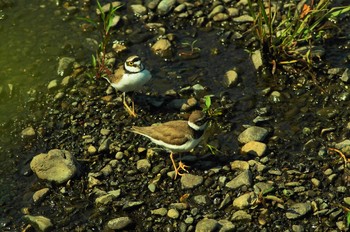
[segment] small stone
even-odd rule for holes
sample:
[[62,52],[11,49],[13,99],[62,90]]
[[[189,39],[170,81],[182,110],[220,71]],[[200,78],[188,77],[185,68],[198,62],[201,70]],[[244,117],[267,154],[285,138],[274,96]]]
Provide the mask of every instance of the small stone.
[[254,22],[254,18],[249,15],[243,15],[233,18],[233,21],[238,23],[253,22]]
[[118,151],[115,156],[116,159],[119,160],[123,159],[124,155],[124,153],[120,151]]
[[348,83],[349,83],[350,77],[350,69],[348,68],[347,67],[340,78],[343,82]]
[[230,70],[226,72],[224,76],[224,85],[229,88],[237,85],[238,81],[238,75],[236,71],[234,70]]
[[263,141],[266,137],[268,134],[268,130],[264,128],[256,126],[251,126],[242,132],[238,137],[238,141],[241,143],[245,144],[251,141]]
[[263,62],[261,52],[260,50],[254,50],[256,51],[252,52],[251,57],[252,62],[256,70],[258,70],[262,65],[263,67]]
[[216,15],[220,13],[224,12],[225,8],[223,5],[216,5],[218,6],[214,7],[214,9],[209,13],[208,18],[211,19]]
[[148,14],[147,13],[147,8],[144,6],[140,4],[133,4],[135,5],[131,5],[130,7],[132,11],[136,16],[140,16]]
[[35,156],[31,161],[30,166],[33,171],[38,177],[38,178],[46,180],[55,182],[59,184],[63,183],[67,181],[73,177],[77,172],[76,160],[74,156],[69,152],[64,150],[54,149],[48,152],[47,154],[43,153]]
[[98,205],[106,205],[112,202],[114,197],[113,196],[112,194],[107,194],[96,198],[95,200],[95,204]]
[[235,212],[234,212],[231,218],[232,221],[237,222],[248,222],[252,220],[252,216],[245,211],[243,210],[239,210]]
[[219,13],[217,14],[213,17],[213,21],[217,22],[221,22],[228,19],[229,17],[229,15],[225,13]]
[[187,217],[184,222],[187,224],[189,224],[189,225],[193,223],[194,222],[194,218],[192,217]]
[[113,143],[112,142],[110,138],[107,138],[103,140],[98,149],[99,154],[100,153],[105,152],[109,150],[109,145]]
[[58,82],[55,78],[55,80],[50,81],[47,87],[48,90],[50,90],[54,89],[58,87]]
[[161,57],[167,57],[171,56],[172,52],[172,46],[169,40],[167,39],[159,39],[151,48],[151,49],[153,52],[155,54]]
[[104,136],[106,136],[110,134],[111,130],[103,128],[100,130],[100,134]]
[[235,226],[231,221],[224,219],[218,221],[221,227],[219,231],[220,232],[230,232],[235,231]]
[[285,214],[288,219],[296,219],[300,218],[304,216],[311,211],[311,204],[309,203],[297,203],[293,205],[287,210],[286,214]]
[[42,189],[41,189],[37,191],[33,194],[33,201],[36,202],[40,201],[41,200],[49,193],[50,189],[48,188],[44,188]]
[[234,198],[233,204],[232,204],[234,208],[240,209],[244,209],[248,207],[253,203],[256,198],[256,194],[255,196],[254,192],[249,192],[240,196],[235,199]]
[[195,232],[213,232],[218,230],[220,226],[220,225],[217,220],[205,218],[201,220],[197,223],[197,224],[195,228]]
[[179,13],[185,11],[186,7],[186,5],[185,4],[182,4],[178,5],[176,8],[175,6],[174,12]]
[[206,195],[197,195],[193,197],[194,202],[199,205],[206,205],[208,204],[208,200]]
[[267,149],[267,145],[264,143],[256,141],[251,141],[247,143],[241,148],[241,154],[244,155],[253,155],[259,157],[263,156],[265,153]]
[[31,127],[28,127],[23,130],[22,129],[21,136],[24,138],[28,138],[33,137],[37,134],[36,133],[33,127],[29,126]]
[[109,164],[108,164],[99,171],[105,176],[109,176],[113,171],[112,166]]
[[232,170],[248,170],[249,168],[249,163],[246,161],[236,160],[230,163],[231,169]]
[[57,72],[58,75],[61,76],[65,76],[71,73],[73,69],[73,64],[75,61],[75,59],[71,57],[62,57],[59,61]]
[[108,228],[114,230],[120,230],[125,228],[131,224],[132,224],[132,220],[128,217],[118,217],[120,218],[115,218],[108,221],[107,224]]
[[227,187],[231,189],[237,189],[243,186],[248,186],[248,187],[252,185],[252,173],[248,170],[244,170],[237,176],[226,184],[226,188]]
[[191,189],[196,187],[202,184],[203,182],[203,177],[201,176],[189,174],[183,174],[181,178],[181,183],[182,189]]
[[92,145],[91,144],[88,148],[88,153],[91,155],[95,154],[97,151],[96,147],[95,147]]
[[148,159],[141,159],[137,161],[137,170],[139,170],[139,171],[144,173],[148,172],[151,167],[151,165]]
[[160,0],[162,1],[158,4],[157,9],[157,13],[160,15],[165,15],[171,11],[171,10],[174,6],[176,2],[176,0]]
[[43,216],[37,216],[25,215],[23,218],[25,221],[35,228],[36,231],[42,232],[49,231],[53,226],[51,220]]
[[[103,13],[107,13],[110,9],[110,5],[112,4],[112,8],[114,8],[119,7],[123,5],[123,3],[119,1],[114,1],[110,3],[108,3],[106,4],[101,7]],[[96,14],[99,15],[101,14],[101,12],[99,8],[96,9]]]
[[228,13],[230,17],[235,17],[239,15],[239,10],[236,8],[227,8]]
[[180,216],[179,212],[175,209],[169,209],[167,213],[167,215],[169,218],[176,219]]
[[170,203],[170,208],[173,208],[179,210],[183,210],[188,209],[188,204],[186,203],[172,203],[171,205]]
[[68,75],[70,76],[66,76],[62,79],[61,84],[63,86],[68,86],[72,81],[72,76]]
[[349,206],[350,206],[350,197],[346,197],[343,199],[345,203]]
[[151,214],[156,215],[165,216],[167,213],[168,212],[166,208],[160,208],[152,210],[151,209]]
[[292,225],[292,231],[295,232],[304,232],[304,229],[302,225]]

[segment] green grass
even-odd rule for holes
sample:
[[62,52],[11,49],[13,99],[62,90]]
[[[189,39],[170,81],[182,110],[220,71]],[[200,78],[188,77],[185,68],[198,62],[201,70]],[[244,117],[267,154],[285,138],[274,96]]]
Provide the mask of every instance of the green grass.
[[[323,44],[326,39],[332,36],[331,29],[337,29],[333,23],[333,28],[329,28],[330,22],[346,12],[350,11],[350,6],[336,7],[330,8],[331,0],[321,0],[316,3],[312,0],[307,4],[297,6],[290,4],[288,9],[285,9],[284,14],[281,18],[279,14],[281,10],[276,11],[274,5],[270,1],[257,0],[255,5],[252,0],[248,0],[250,14],[254,19],[254,34],[259,41],[264,53],[265,57],[268,57],[268,61],[272,66],[272,74],[279,65],[290,64],[300,64],[304,67],[312,68],[313,56],[313,48],[318,45]],[[308,48],[303,53],[297,50],[302,47]]]

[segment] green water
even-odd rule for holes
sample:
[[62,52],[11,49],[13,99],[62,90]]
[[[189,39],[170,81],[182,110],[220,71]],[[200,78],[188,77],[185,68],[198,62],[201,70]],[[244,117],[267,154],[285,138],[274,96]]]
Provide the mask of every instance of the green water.
[[[0,33],[0,123],[7,121],[9,119],[25,113],[21,107],[25,101],[28,101],[34,91],[40,91],[50,80],[63,78],[57,75],[58,59],[63,56],[68,56],[76,58],[83,55],[81,44],[81,31],[78,19],[55,1],[31,0],[18,0],[14,1],[6,0],[0,0]],[[2,6],[1,1],[11,3],[6,6]]]

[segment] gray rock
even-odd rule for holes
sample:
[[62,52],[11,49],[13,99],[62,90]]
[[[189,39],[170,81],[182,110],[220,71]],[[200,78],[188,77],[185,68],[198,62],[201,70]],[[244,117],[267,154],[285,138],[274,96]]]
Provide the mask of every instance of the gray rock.
[[239,10],[236,8],[227,8],[228,13],[230,17],[235,17],[239,15]]
[[229,15],[225,13],[220,13],[216,14],[213,18],[213,21],[217,22],[221,22],[225,20],[229,19]]
[[243,186],[248,186],[248,187],[252,185],[252,172],[251,174],[250,170],[244,170],[237,176],[226,184],[226,187],[233,189],[235,189],[239,188]]
[[238,137],[238,141],[243,144],[247,143],[251,141],[263,141],[266,137],[268,134],[268,130],[264,128],[256,126],[252,126],[243,131]]
[[144,6],[140,4],[134,4],[130,6],[131,9],[133,13],[137,16],[141,16],[147,14],[147,8]]
[[139,170],[139,171],[144,173],[148,172],[151,167],[151,165],[148,159],[141,159],[137,161],[137,170]]
[[232,199],[231,200],[231,196],[230,194],[226,194],[224,198],[220,204],[219,207],[219,209],[223,209],[224,208],[231,203]]
[[241,148],[241,154],[246,155],[246,154],[251,155],[257,156],[260,157],[264,155],[267,149],[267,145],[261,142],[255,141],[251,141],[247,143]]
[[169,209],[167,213],[167,215],[168,217],[173,219],[177,219],[180,215],[178,211],[179,210],[173,209]]
[[98,205],[106,205],[112,202],[114,197],[113,196],[112,194],[107,194],[96,198],[95,200],[95,204]]
[[252,62],[256,70],[258,70],[263,64],[263,62],[261,52],[260,50],[256,50],[252,53],[251,58]]
[[220,230],[218,231],[221,232],[231,232],[235,231],[235,226],[231,221],[224,219],[222,220],[220,220],[218,221],[221,226]]
[[36,133],[33,127],[31,126],[29,127],[28,127],[23,130],[22,130],[21,134],[22,138],[28,138],[35,137]]
[[61,57],[58,64],[57,74],[60,76],[65,76],[71,73],[73,69],[73,64],[75,61],[75,59],[71,57]]
[[350,69],[348,68],[347,67],[340,78],[343,82],[348,83],[349,83],[350,79]]
[[240,222],[244,221],[242,222],[248,222],[252,220],[252,216],[245,211],[243,210],[239,210],[235,212],[234,212],[231,218],[232,221],[236,222],[240,221]]
[[231,87],[236,86],[238,82],[238,75],[236,71],[234,70],[230,70],[226,72],[224,76],[224,84],[225,86],[230,88]]
[[189,174],[183,174],[181,178],[181,183],[182,189],[191,189],[200,185],[203,183],[203,178],[204,177],[195,175]]
[[100,145],[98,149],[98,151],[99,153],[104,152],[109,150],[109,145],[113,143],[112,142],[110,138],[107,138],[103,140]]
[[35,228],[36,231],[41,232],[49,231],[53,226],[53,225],[50,219],[43,216],[39,216],[25,215],[23,218],[25,221]]
[[169,207],[172,208],[179,210],[184,210],[189,208],[187,207],[189,207],[187,203],[183,203],[179,202],[181,203],[171,203]]
[[122,209],[125,210],[137,207],[142,205],[143,203],[144,205],[144,201],[134,201],[130,202],[127,202],[124,204]]
[[248,170],[249,168],[249,163],[246,161],[236,160],[230,163],[231,170]]
[[197,195],[193,197],[194,202],[199,205],[207,205],[208,203],[208,199],[206,195]]
[[165,15],[169,13],[170,12],[172,8],[174,8],[176,1],[177,0],[161,0],[161,1],[158,5],[157,9],[157,13],[161,15]]
[[110,220],[107,222],[107,226],[109,229],[116,230],[120,230],[125,228],[131,224],[132,224],[133,221],[128,217],[118,217],[120,218],[115,218]]
[[105,176],[109,176],[113,171],[112,166],[109,164],[108,164],[99,171]]
[[225,7],[222,5],[216,5],[218,6],[214,7],[214,9],[209,13],[208,18],[211,19],[216,15],[225,11]]
[[311,204],[309,203],[297,203],[288,208],[286,214],[285,214],[288,219],[296,219],[300,218],[304,216],[311,211]]
[[234,198],[233,204],[232,204],[234,208],[240,209],[244,209],[250,206],[256,199],[256,194],[255,196],[254,192],[249,192],[240,196],[235,199]]
[[47,154],[43,153],[35,156],[31,162],[30,166],[34,173],[41,179],[55,182],[60,184],[65,182],[72,178],[77,172],[76,160],[74,156],[69,152],[65,150],[53,149],[48,152]]
[[256,194],[265,193],[265,192],[273,190],[273,184],[271,183],[261,182],[256,183],[253,187],[255,195]]
[[220,225],[217,220],[205,218],[203,219],[197,223],[195,230],[195,232],[213,232],[219,230],[221,226]]

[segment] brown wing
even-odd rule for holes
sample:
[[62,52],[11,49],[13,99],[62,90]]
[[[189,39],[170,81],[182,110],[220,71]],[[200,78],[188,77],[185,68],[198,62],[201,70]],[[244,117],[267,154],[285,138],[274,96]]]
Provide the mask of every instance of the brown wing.
[[[192,129],[188,127],[188,123],[189,122],[180,120],[178,121],[172,121],[161,124],[156,124],[151,126],[145,127],[132,127],[131,130],[132,132],[140,134],[146,136],[152,137],[153,139],[165,141],[163,142],[168,143],[179,145],[183,144],[188,141],[188,139],[192,137],[193,133]],[[184,137],[184,133],[188,135]]]
[[114,75],[113,75],[108,78],[111,83],[117,83],[122,77],[124,73],[124,70],[123,65],[121,65],[118,67],[119,68],[115,70]]

